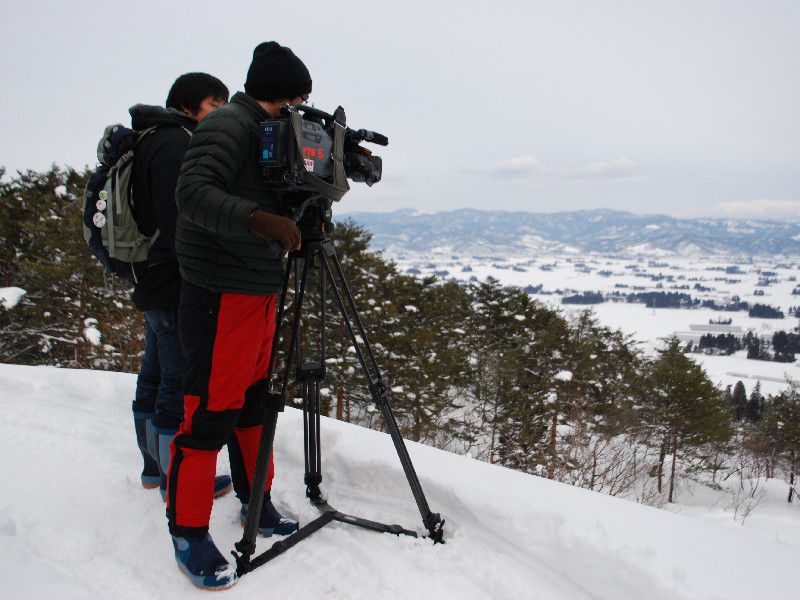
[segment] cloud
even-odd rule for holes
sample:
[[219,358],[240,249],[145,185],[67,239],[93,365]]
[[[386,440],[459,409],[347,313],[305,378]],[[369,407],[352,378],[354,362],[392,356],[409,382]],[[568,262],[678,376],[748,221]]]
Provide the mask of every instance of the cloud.
[[521,155],[523,156],[514,157],[501,163],[501,168],[520,170],[526,170],[537,169],[540,165],[540,161],[532,155]]
[[783,220],[800,220],[800,200],[759,198],[754,200],[744,201],[734,201],[722,202],[716,206],[716,215],[726,217]]
[[501,162],[487,172],[494,177],[505,178],[525,179],[532,178],[540,174],[542,169],[540,161],[534,156],[529,154],[510,158]]
[[646,179],[641,170],[635,162],[625,155],[614,160],[606,161],[592,162],[572,168],[563,169],[562,177],[573,179],[603,179],[619,181],[642,181]]
[[500,178],[521,179],[532,181],[548,179],[553,180],[600,180],[622,182],[647,181],[646,177],[639,166],[627,156],[622,156],[616,159],[571,165],[549,165],[541,163],[535,156],[529,154],[513,157],[501,162],[487,171],[471,171],[475,173],[487,173],[494,177]]

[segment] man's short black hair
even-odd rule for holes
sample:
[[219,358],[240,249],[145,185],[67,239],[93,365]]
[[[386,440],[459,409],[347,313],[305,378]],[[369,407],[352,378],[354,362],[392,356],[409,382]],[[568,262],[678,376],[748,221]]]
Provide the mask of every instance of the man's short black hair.
[[194,72],[181,75],[174,82],[167,96],[166,107],[178,110],[187,109],[193,113],[197,113],[203,100],[211,95],[214,99],[227,102],[229,97],[229,89],[217,78],[207,73]]

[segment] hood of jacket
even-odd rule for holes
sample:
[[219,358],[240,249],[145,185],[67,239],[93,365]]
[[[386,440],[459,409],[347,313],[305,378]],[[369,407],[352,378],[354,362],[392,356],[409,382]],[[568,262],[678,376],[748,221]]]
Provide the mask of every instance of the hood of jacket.
[[132,129],[139,131],[154,126],[181,126],[193,131],[196,126],[196,121],[187,115],[173,108],[166,108],[159,106],[137,104],[129,109]]

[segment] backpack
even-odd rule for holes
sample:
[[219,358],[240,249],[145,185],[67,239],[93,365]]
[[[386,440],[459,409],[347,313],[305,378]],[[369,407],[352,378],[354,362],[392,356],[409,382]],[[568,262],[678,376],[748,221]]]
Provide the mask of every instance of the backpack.
[[97,149],[99,164],[90,177],[84,193],[83,220],[83,235],[91,250],[107,271],[133,283],[138,283],[137,272],[141,273],[146,266],[149,249],[159,236],[158,229],[151,236],[143,235],[134,218],[132,209],[131,180],[134,152],[136,147],[143,138],[156,130],[156,125],[138,132],[118,124],[106,127]]

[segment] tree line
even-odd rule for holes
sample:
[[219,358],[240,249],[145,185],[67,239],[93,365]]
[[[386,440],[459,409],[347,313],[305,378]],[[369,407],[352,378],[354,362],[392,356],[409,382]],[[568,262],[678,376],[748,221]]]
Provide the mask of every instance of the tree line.
[[800,353],[800,333],[795,331],[789,332],[781,330],[773,333],[772,337],[766,339],[750,330],[740,337],[730,333],[722,333],[718,334],[708,333],[701,336],[696,344],[688,344],[686,350],[690,351],[728,355],[746,348],[748,359],[772,361],[777,362],[794,362],[796,354]]
[[[626,284],[615,284],[616,290],[608,294],[598,291],[589,291],[563,296],[562,304],[590,305],[603,303],[608,300],[643,304],[651,308],[670,308],[679,309],[708,308],[713,310],[730,312],[747,311],[749,316],[754,318],[775,319],[781,319],[785,317],[784,313],[778,308],[758,303],[751,305],[745,301],[741,301],[736,295],[726,302],[721,303],[713,299],[701,299],[693,298],[690,294],[679,292],[657,291],[631,292],[627,293],[618,290],[630,287]],[[695,289],[702,291],[711,291],[711,289],[695,283]],[[790,316],[795,316],[795,306],[790,311]],[[764,295],[759,293],[758,289],[754,295]]]
[[[524,289],[502,285],[495,280],[464,282],[401,273],[395,264],[370,248],[370,233],[352,221],[342,221],[331,234],[379,361],[390,379],[390,400],[404,435],[410,439],[525,472],[656,505],[674,500],[679,477],[705,477],[716,485],[726,478],[758,474],[783,477],[793,487],[800,441],[800,389],[796,386],[775,397],[758,397],[758,409],[742,405],[740,390],[718,390],[677,339],[667,339],[656,354],[644,352],[629,336],[600,324],[589,310],[571,316],[533,299]],[[130,306],[128,285],[108,278],[86,247],[81,234],[81,200],[87,173],[54,167],[44,172],[27,171],[10,177],[0,171],[0,275],[3,287],[16,286],[28,292],[14,308],[0,310],[0,362],[136,372],[143,352],[142,316]],[[341,318],[331,304],[328,314],[327,380],[322,391],[324,412],[334,418],[379,430],[384,425],[373,405]],[[309,310],[303,323],[304,347],[313,351],[319,322],[315,310]],[[312,308],[321,302],[314,280],[320,273],[316,265],[307,289]]]

